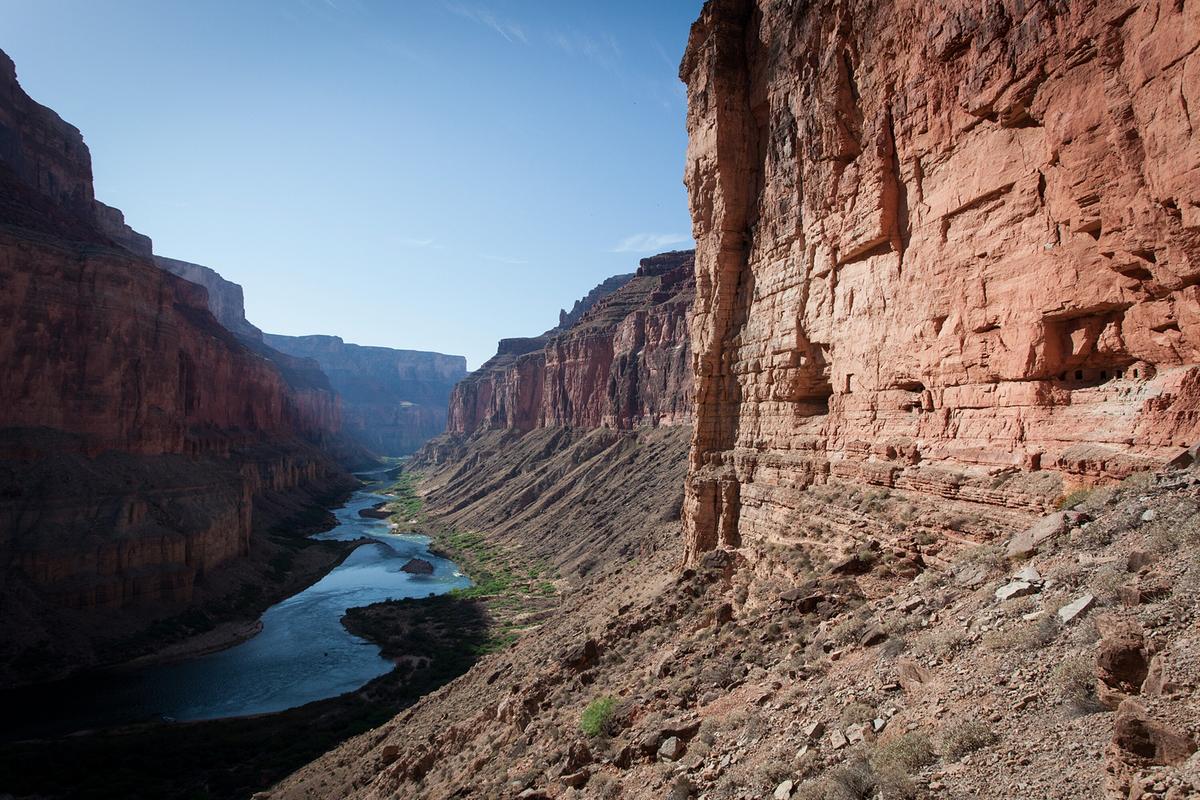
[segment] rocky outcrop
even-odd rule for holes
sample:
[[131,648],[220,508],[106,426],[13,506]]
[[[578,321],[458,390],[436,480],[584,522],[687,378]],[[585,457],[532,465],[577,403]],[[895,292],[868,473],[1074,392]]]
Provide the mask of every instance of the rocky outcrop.
[[349,344],[338,337],[317,335],[296,337],[268,334],[263,338],[267,345],[286,354],[315,362],[326,375],[342,401],[342,418],[345,433],[376,454],[394,456],[411,454],[429,439],[443,432],[446,426],[446,407],[452,388],[466,373],[466,360],[461,356]]
[[[248,554],[261,500],[286,505],[282,497],[349,485],[348,475],[319,447],[336,434],[339,422],[333,394],[312,382],[298,389],[301,370],[292,375],[243,344],[210,314],[206,289],[160,270],[149,256],[149,240],[128,229],[119,212],[94,201],[89,153],[78,131],[29,98],[17,84],[12,62],[0,54],[0,330],[0,485],[0,552],[3,556],[4,639],[15,647],[52,634],[56,609],[152,607],[168,613],[190,600],[193,586],[221,566]],[[12,678],[8,664],[0,664],[0,679]]]
[[1042,499],[998,478],[1015,471],[1081,484],[1111,479],[1160,463],[1200,435],[1200,293],[1200,140],[1193,110],[1200,107],[1200,12],[1188,4],[1110,0],[1088,3],[843,2],[789,3],[710,0],[694,26],[681,70],[689,94],[687,180],[697,245],[695,310],[692,325],[697,404],[685,516],[688,557],[720,545],[754,545],[787,535],[807,486],[842,481],[1019,508],[1048,503],[1061,488],[1049,481]]
[[627,273],[610,277],[596,286],[586,295],[575,302],[569,312],[564,309],[559,310],[559,321],[556,330],[565,330],[576,324],[583,316],[589,310],[598,302],[624,286],[635,277],[637,273]]
[[245,313],[243,287],[226,279],[213,269],[202,265],[160,256],[154,256],[154,261],[159,268],[205,288],[207,292],[207,307],[220,324],[234,334],[249,339],[261,341],[263,337],[262,331],[247,320]]
[[[636,275],[592,306],[567,329],[554,329],[539,337],[501,340],[497,355],[456,386],[450,401],[448,431],[469,435],[477,430],[510,428],[523,431],[555,426],[630,428],[640,424],[669,425],[690,419],[692,390],[687,320],[694,288],[691,250],[644,259]],[[569,322],[570,314],[559,317]]]

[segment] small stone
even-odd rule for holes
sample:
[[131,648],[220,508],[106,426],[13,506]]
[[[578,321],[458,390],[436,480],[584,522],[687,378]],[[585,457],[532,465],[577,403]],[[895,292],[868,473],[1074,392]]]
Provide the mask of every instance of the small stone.
[[1027,596],[1037,592],[1036,588],[1031,582],[1017,580],[1019,581],[1013,581],[999,588],[995,592],[995,596],[997,600],[1002,602],[1011,599]]
[[775,789],[773,796],[774,800],[789,800],[792,794],[794,783],[790,778],[780,783]]
[[1089,593],[1082,596],[1071,603],[1059,609],[1058,615],[1063,624],[1069,624],[1084,615],[1091,609],[1094,604],[1096,599],[1093,594]]
[[823,722],[818,721],[808,724],[803,730],[804,737],[810,741],[818,739],[822,736],[825,730],[825,726]]
[[829,742],[833,750],[840,750],[848,745],[848,741],[845,735],[840,731],[834,731],[830,736]]
[[685,747],[682,741],[676,736],[671,736],[662,743],[658,750],[658,755],[660,759],[671,761],[675,761],[682,757],[685,751]]
[[873,646],[881,643],[888,638],[887,634],[879,623],[874,623],[865,631],[860,640],[860,644],[865,647]]
[[1156,517],[1156,512],[1152,509],[1147,509],[1142,513],[1140,518],[1142,522],[1149,522],[1153,521]]
[[1036,568],[1029,564],[1021,570],[1014,576],[1015,580],[1033,583],[1041,583],[1042,577]]
[[875,718],[872,722],[872,726],[875,733],[879,733],[886,727],[887,721],[882,718]]

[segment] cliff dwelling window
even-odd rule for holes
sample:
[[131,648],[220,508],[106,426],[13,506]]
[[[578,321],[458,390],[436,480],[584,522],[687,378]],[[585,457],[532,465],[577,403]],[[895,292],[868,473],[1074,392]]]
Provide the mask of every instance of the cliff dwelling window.
[[1083,380],[1084,376],[1084,374],[1082,370],[1076,370],[1075,373],[1075,379],[1078,380]]
[[1133,372],[1133,378],[1137,379],[1138,378],[1140,377],[1140,372],[1138,369],[1134,369]]
[[1107,380],[1108,377],[1107,372],[1108,371],[1102,370],[1100,372],[1100,379],[1103,381]]
[[851,394],[851,382],[854,375],[848,373],[845,378],[844,394]]
[[1122,370],[1118,370],[1115,372],[1115,376],[1117,380],[1123,379],[1124,375],[1123,371]]

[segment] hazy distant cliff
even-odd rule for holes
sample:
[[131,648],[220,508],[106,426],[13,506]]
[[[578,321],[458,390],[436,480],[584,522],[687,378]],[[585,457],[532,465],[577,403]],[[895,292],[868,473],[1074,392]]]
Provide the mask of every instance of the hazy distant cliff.
[[263,338],[266,344],[287,354],[317,361],[342,399],[342,417],[345,430],[365,447],[380,455],[405,455],[418,449],[424,442],[445,430],[447,404],[452,388],[466,373],[466,359],[461,356],[350,344],[335,336],[314,335],[297,337],[268,334]]

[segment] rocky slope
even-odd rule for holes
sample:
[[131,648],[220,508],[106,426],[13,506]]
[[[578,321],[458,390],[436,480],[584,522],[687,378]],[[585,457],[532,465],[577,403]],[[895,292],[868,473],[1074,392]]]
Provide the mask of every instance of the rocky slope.
[[[687,180],[697,242],[697,301],[693,327],[698,401],[685,524],[690,555],[721,544],[767,541],[783,533],[802,488],[837,478],[958,498],[999,470],[1050,470],[1071,485],[1122,476],[1162,461],[1172,447],[1197,438],[1197,287],[1200,276],[1200,144],[1194,131],[1197,10],[1170,2],[970,3],[765,3],[713,0],[694,27],[680,74],[689,87]],[[1028,498],[1001,490],[980,498],[998,506],[1027,506]]]
[[349,476],[318,446],[335,435],[340,421],[330,392],[296,391],[278,367],[245,347],[208,312],[205,289],[160,270],[149,257],[148,240],[130,231],[117,210],[95,203],[89,155],[80,133],[20,90],[12,62],[0,53],[0,330],[0,369],[0,551],[3,555],[3,646],[0,650],[0,680],[31,678],[103,658],[101,638],[133,636],[156,615],[178,613],[207,579],[252,551],[252,535],[310,496],[349,486]]
[[447,401],[455,384],[466,375],[466,360],[461,356],[350,344],[335,336],[306,336],[296,337],[267,334],[264,339],[267,345],[290,356],[316,361],[341,399],[342,421],[346,433],[367,449],[379,455],[397,456],[411,454],[427,441],[445,430]]
[[[690,418],[691,388],[687,318],[694,288],[691,251],[680,251],[644,259],[634,277],[603,298],[595,301],[568,328],[551,330],[539,337],[501,340],[497,355],[456,386],[450,401],[448,431],[468,435],[478,430],[510,428],[523,431],[556,426],[631,428],[641,424],[670,425]],[[560,315],[560,319],[570,323],[572,315]],[[611,278],[596,290],[613,284]],[[582,303],[595,296],[595,289]]]
[[564,597],[556,613],[510,648],[484,658],[467,674],[384,725],[344,744],[262,796],[272,798],[383,797],[666,798],[817,800],[1023,798],[1192,798],[1200,794],[1196,615],[1200,564],[1193,556],[1200,532],[1196,523],[1198,474],[1189,467],[1093,491],[1081,499],[1068,522],[1054,514],[1050,533],[1026,559],[1008,560],[1003,547],[977,547],[943,569],[926,569],[876,541],[833,561],[796,559],[799,584],[789,575],[764,576],[742,551],[712,551],[681,573],[675,530],[644,525],[641,557],[593,574],[592,580]]

